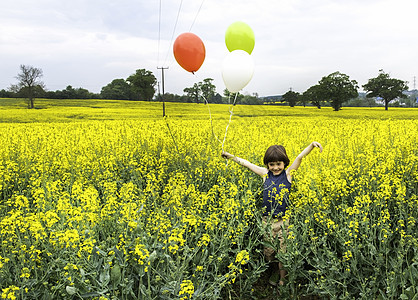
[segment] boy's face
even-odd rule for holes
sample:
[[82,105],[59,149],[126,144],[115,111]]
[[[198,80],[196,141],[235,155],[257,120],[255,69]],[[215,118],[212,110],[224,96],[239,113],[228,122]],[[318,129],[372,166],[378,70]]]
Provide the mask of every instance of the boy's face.
[[269,162],[267,166],[268,166],[268,170],[272,172],[274,176],[275,175],[278,175],[284,170],[285,166],[283,161],[277,161],[273,162]]

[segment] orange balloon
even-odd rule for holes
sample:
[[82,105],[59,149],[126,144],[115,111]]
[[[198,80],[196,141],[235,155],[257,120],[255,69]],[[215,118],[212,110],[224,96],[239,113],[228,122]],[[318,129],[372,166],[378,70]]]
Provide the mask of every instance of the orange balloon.
[[190,72],[194,73],[200,68],[204,61],[205,57],[205,47],[201,39],[196,35],[192,33],[183,33],[178,36],[174,43],[173,48],[174,55],[176,60],[181,67]]

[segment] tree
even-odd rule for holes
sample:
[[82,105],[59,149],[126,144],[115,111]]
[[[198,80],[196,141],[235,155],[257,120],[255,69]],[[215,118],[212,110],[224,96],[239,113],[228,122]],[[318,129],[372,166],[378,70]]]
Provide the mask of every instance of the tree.
[[307,101],[309,101],[318,108],[320,109],[322,104],[322,95],[321,88],[319,85],[315,85],[313,86],[312,86],[302,94],[302,98],[303,98]]
[[199,103],[200,101],[200,97],[204,99],[203,103],[204,102],[212,103],[214,100],[216,92],[216,86],[212,84],[213,79],[211,78],[206,78],[202,82],[194,83],[193,87],[185,88],[182,91],[186,93],[186,97],[191,100],[188,102],[194,102]]
[[157,100],[168,102],[183,102],[186,97],[187,96],[182,96],[175,94],[165,92],[165,94],[160,94],[158,99]]
[[300,96],[300,94],[291,90],[287,91],[282,97],[282,101],[285,101],[289,103],[290,107],[294,107],[296,104]]
[[79,87],[81,88],[76,88],[75,91],[76,99],[90,99],[94,97],[94,94],[90,92],[86,89]]
[[201,93],[203,98],[208,102],[212,102],[215,95],[216,90],[216,86],[213,84],[212,83],[213,79],[211,78],[208,78],[204,79],[200,86]]
[[80,88],[74,88],[70,85],[69,85],[64,89],[63,90],[49,91],[45,92],[44,97],[51,99],[96,99],[100,98],[98,94],[92,93],[87,90],[88,89]]
[[135,73],[129,76],[126,81],[130,83],[131,95],[130,100],[152,100],[155,93],[155,86],[157,82],[156,78],[151,71],[143,69],[138,69]]
[[303,107],[306,107],[307,102],[308,104],[308,99],[303,95],[305,94],[300,94],[299,97],[299,101],[301,105],[302,103]]
[[199,103],[200,90],[201,82],[197,83],[194,83],[193,87],[183,89],[183,92],[185,92],[188,99],[190,99],[189,103],[190,102],[194,102]]
[[3,89],[1,90],[0,91],[0,98],[10,98],[14,96],[14,93],[10,91],[7,91]]
[[213,103],[217,103],[218,104],[222,103],[222,99],[223,100],[221,95],[218,93],[217,93],[213,96],[212,101]]
[[324,100],[328,101],[334,109],[336,111],[340,110],[343,103],[353,98],[358,97],[358,90],[357,81],[353,80],[350,80],[348,75],[338,72],[334,72],[329,75],[324,77],[319,81],[320,91],[322,95]]
[[236,104],[241,103],[241,101],[244,97],[244,95],[238,92],[236,93],[231,93],[228,89],[224,89],[223,93],[226,99],[225,102],[226,103],[232,104],[232,103]]
[[244,95],[241,101],[241,104],[252,105],[264,104],[262,103],[264,102],[260,99],[258,94],[256,93],[251,94],[253,95]]
[[111,99],[124,100],[128,100],[130,99],[131,91],[129,83],[127,82],[123,79],[114,79],[112,82],[102,88],[100,94],[103,100],[104,99]]
[[69,85],[63,90],[62,91],[62,95],[61,93],[62,99],[76,99],[78,98],[76,94],[76,90],[70,85]]
[[19,91],[24,97],[28,99],[28,108],[34,108],[34,103],[35,97],[41,92],[43,92],[44,84],[40,79],[43,75],[42,69],[31,67],[33,66],[20,65],[20,73],[15,77],[18,81],[16,86],[19,90]]
[[381,69],[378,76],[374,78],[369,79],[367,83],[362,86],[367,91],[366,98],[376,97],[380,97],[384,100],[385,104],[385,110],[388,110],[388,103],[397,98],[408,98],[402,91],[408,90],[407,82],[400,80],[401,79],[390,78],[389,74],[386,73]]

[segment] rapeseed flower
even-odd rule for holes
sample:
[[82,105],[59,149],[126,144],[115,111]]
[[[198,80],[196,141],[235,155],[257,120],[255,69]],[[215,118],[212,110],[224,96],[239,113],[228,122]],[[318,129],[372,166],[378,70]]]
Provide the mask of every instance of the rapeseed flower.
[[[225,118],[218,111],[212,127],[206,120],[206,107],[194,105],[193,110],[201,114],[163,120],[150,116],[151,111],[159,109],[158,103],[141,103],[123,102],[129,109],[116,105],[106,117],[95,108],[68,107],[68,112],[53,107],[26,114],[35,123],[0,123],[0,186],[2,199],[0,226],[1,243],[0,278],[4,298],[18,297],[20,289],[29,297],[66,293],[66,285],[80,292],[107,290],[105,298],[128,298],[134,295],[152,298],[216,298],[230,289],[246,298],[266,264],[258,248],[262,242],[260,231],[260,194],[263,180],[233,164],[226,164],[219,156],[221,149],[212,133],[223,134]],[[417,259],[413,254],[418,245],[416,180],[418,163],[416,111],[402,110],[390,112],[391,119],[376,110],[341,110],[337,116],[326,109],[267,107],[238,107],[224,145],[227,149],[261,166],[263,152],[272,143],[284,144],[292,160],[309,141],[318,139],[324,146],[323,154],[310,154],[293,176],[286,219],[290,224],[286,239],[287,250],[277,254],[289,267],[289,278],[296,279],[288,284],[294,291],[303,289],[293,285],[303,280],[311,293],[337,298],[376,297],[390,282],[392,291],[406,290],[411,284],[408,277],[395,274],[413,274],[413,266]],[[110,280],[108,276],[116,265],[120,267],[120,280]],[[25,118],[21,110],[11,110],[8,118]],[[87,120],[62,117],[70,113],[95,119]],[[387,298],[400,298],[395,292]],[[344,283],[337,290],[334,282]],[[388,261],[387,272],[381,267]],[[115,113],[127,119],[114,118]],[[277,195],[279,202],[286,195]]]

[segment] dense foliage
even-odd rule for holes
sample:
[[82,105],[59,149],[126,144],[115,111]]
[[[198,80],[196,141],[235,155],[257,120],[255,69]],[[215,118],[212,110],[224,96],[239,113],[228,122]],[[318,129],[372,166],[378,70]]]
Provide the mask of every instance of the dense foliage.
[[[156,90],[157,80],[152,71],[144,69],[138,69],[126,79],[121,78],[112,80],[109,84],[102,87],[100,93],[93,93],[83,88],[75,88],[69,85],[64,89],[53,91],[46,90],[45,85],[40,80],[43,74],[41,69],[22,65],[21,70],[17,77],[19,84],[13,84],[7,89],[0,90],[0,98],[26,97],[29,108],[34,108],[35,98],[59,99],[94,99],[156,101],[170,102],[197,103],[207,103],[228,104],[230,98],[236,96],[224,88],[223,96],[216,92],[216,88],[212,78],[206,78],[199,82],[194,83],[192,87],[183,88],[184,95],[173,94],[164,90],[164,79]],[[259,97],[258,93],[248,94],[237,94],[235,103],[251,105],[285,103],[292,107],[298,104],[303,106],[312,105],[320,108],[324,106],[332,106],[337,112],[342,106],[367,107],[381,106],[376,100],[383,100],[385,109],[388,110],[389,103],[393,101],[393,106],[416,107],[418,96],[418,90],[407,91],[407,83],[399,79],[392,78],[381,70],[378,77],[370,79],[363,87],[367,92],[359,96],[357,81],[350,80],[349,76],[338,71],[325,76],[316,84],[310,87],[302,94],[291,90],[282,95]]]
[[382,70],[380,70],[378,76],[374,78],[369,79],[369,81],[362,87],[368,92],[366,96],[370,98],[373,97],[378,97],[382,98],[385,103],[385,110],[388,110],[388,104],[393,100],[397,98],[407,98],[404,93],[408,88],[407,83],[399,79],[394,78],[390,78],[390,75]]

